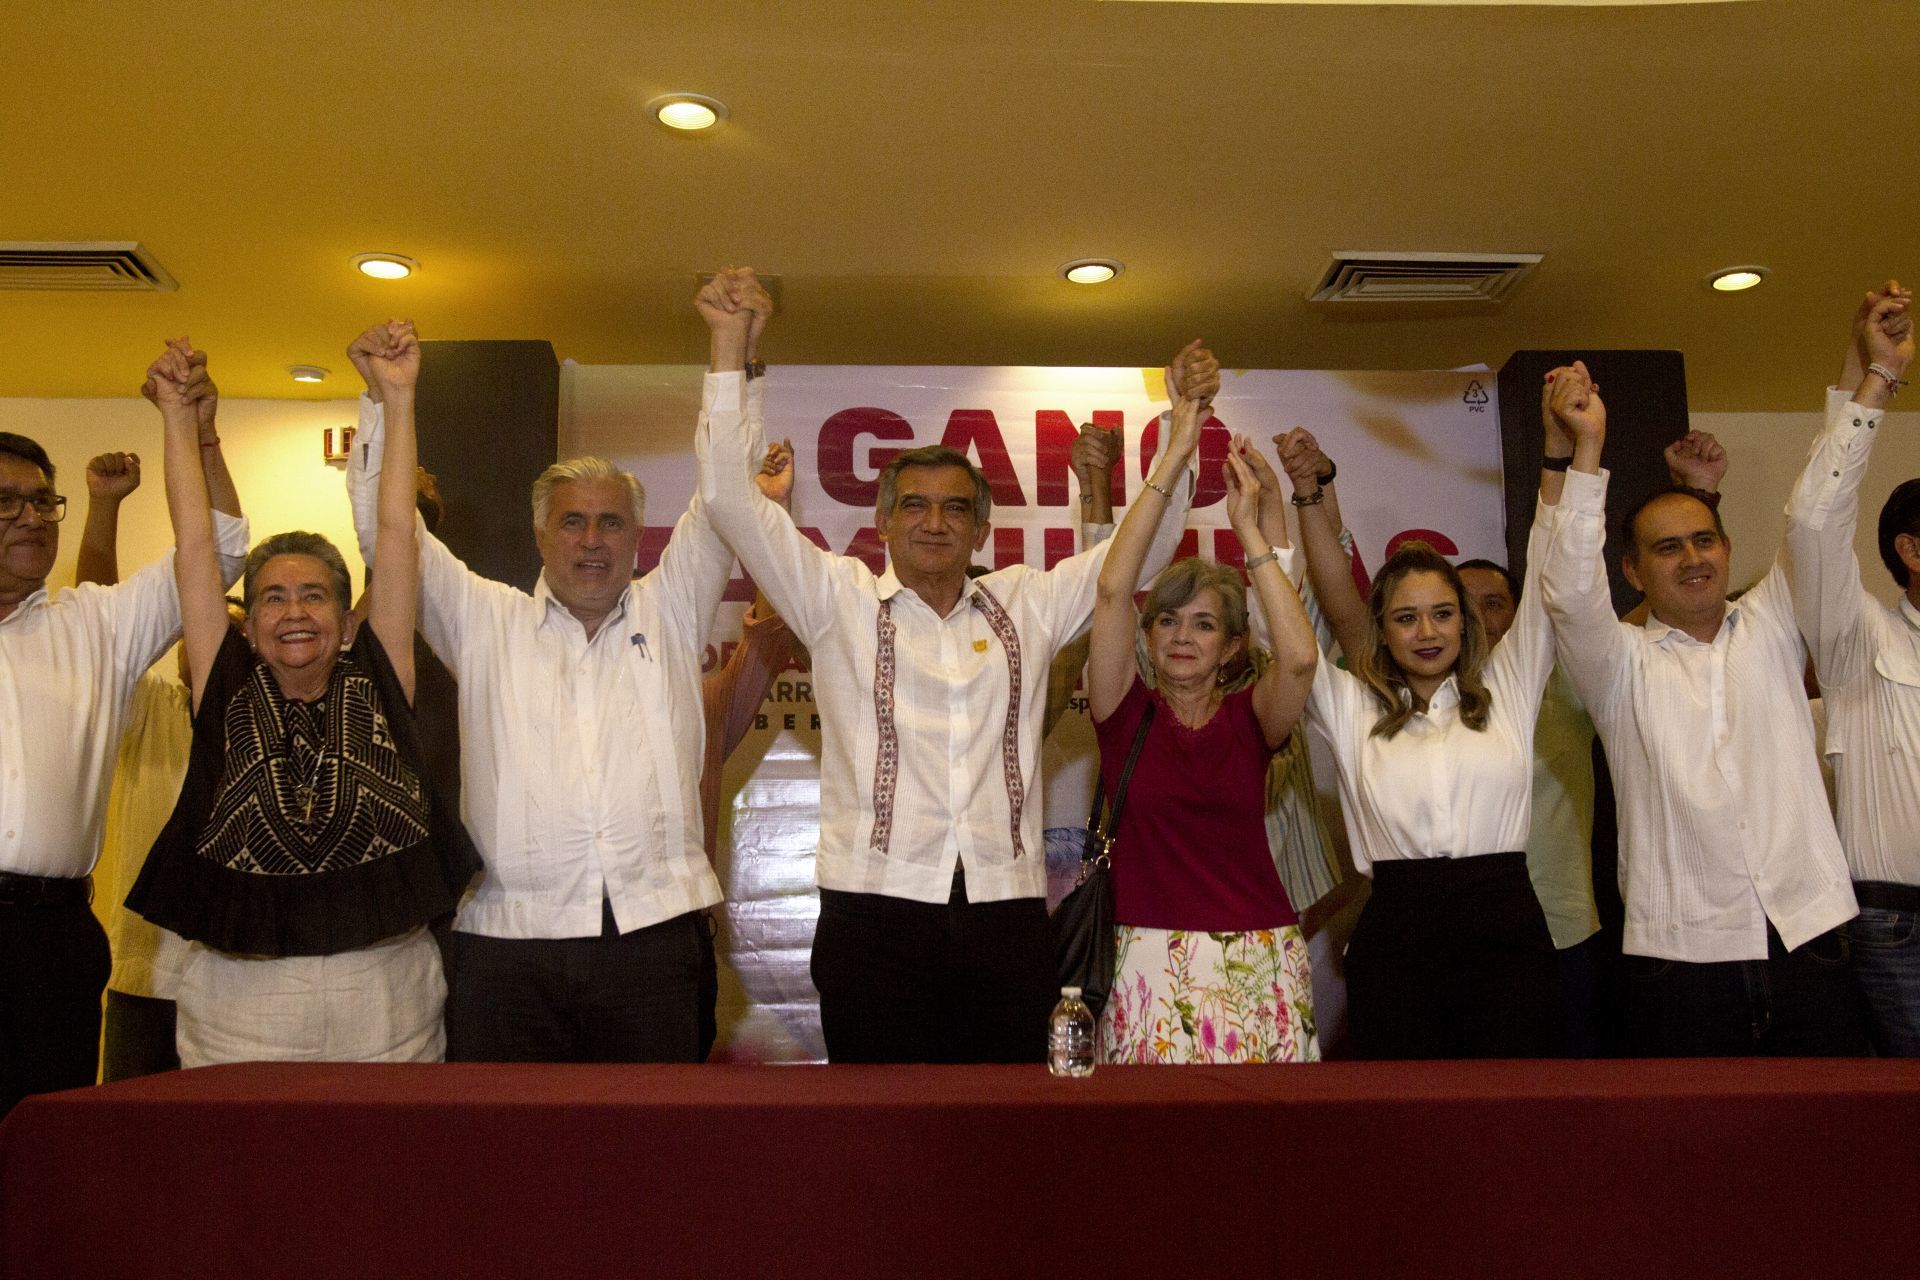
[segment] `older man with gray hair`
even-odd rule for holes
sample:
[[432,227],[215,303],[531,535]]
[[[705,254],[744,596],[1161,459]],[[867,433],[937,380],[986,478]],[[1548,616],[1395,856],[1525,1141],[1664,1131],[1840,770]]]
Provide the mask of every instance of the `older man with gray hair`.
[[[447,1057],[472,1061],[697,1061],[700,1057],[700,981],[713,947],[702,912],[724,896],[703,850],[699,785],[704,739],[700,668],[712,618],[730,574],[733,556],[711,527],[700,497],[682,514],[654,571],[633,577],[646,497],[637,478],[601,458],[580,458],[550,466],[533,484],[531,515],[544,570],[532,595],[470,572],[436,537],[421,535],[421,629],[459,681],[464,820],[484,859],[484,876],[457,914],[448,942]],[[370,391],[363,400],[348,481],[363,551],[371,558],[383,412]],[[752,410],[706,397],[700,420]]]

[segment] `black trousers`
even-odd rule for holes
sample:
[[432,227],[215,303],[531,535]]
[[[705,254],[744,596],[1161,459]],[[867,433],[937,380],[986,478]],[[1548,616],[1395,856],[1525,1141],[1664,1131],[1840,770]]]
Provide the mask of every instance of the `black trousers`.
[[1561,1056],[1564,1042],[1560,963],[1520,852],[1459,858],[1375,862],[1372,889],[1346,954],[1349,1035],[1354,1057],[1369,1059],[1430,1059]]
[[702,973],[712,965],[712,940],[700,911],[620,934],[604,901],[602,935],[594,938],[502,939],[454,930],[445,942],[449,987],[445,1015],[448,1061],[559,1062],[696,1062],[702,1060]]
[[1851,972],[1844,930],[1831,929],[1790,952],[1769,924],[1767,960],[1692,963],[1639,956],[1629,957],[1629,1029],[1636,1054],[1655,1057],[1728,1056],[1860,1056],[1870,1051],[1862,1002]]
[[820,1001],[824,1037],[830,1062],[1039,1062],[1045,1058],[1048,1019],[1058,991],[1049,925],[1043,898],[969,903],[959,875],[947,904],[931,904],[880,895],[823,890],[810,968]]
[[0,905],[0,1116],[28,1094],[88,1086],[96,1081],[100,1038],[101,998],[111,967],[108,940],[84,897],[54,905]]
[[176,1044],[177,1010],[175,1001],[133,995],[109,988],[106,997],[102,1051],[101,1078],[104,1083],[181,1069]]

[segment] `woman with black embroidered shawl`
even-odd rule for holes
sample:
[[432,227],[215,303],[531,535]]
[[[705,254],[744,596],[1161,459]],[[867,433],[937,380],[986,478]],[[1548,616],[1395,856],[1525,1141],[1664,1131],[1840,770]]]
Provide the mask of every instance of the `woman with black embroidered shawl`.
[[343,558],[323,536],[295,531],[268,538],[251,551],[243,577],[244,627],[231,629],[218,571],[196,426],[194,401],[206,393],[205,358],[180,339],[150,368],[147,389],[166,425],[166,483],[194,715],[192,757],[180,800],[127,900],[131,909],[193,941],[179,988],[177,1041],[183,1066],[247,1060],[436,1061],[443,1057],[444,976],[428,922],[452,909],[479,865],[472,843],[428,783],[413,719],[416,592],[414,394],[421,353],[410,323],[393,322],[372,368],[388,409],[378,542],[364,621],[350,611],[350,584]]

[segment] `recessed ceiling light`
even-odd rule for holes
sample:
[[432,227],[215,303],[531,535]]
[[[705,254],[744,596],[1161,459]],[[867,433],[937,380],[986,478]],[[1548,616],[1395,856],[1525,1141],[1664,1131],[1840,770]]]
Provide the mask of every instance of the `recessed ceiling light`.
[[295,381],[305,383],[319,383],[325,381],[329,374],[329,370],[323,367],[311,365],[298,364],[287,367],[289,374]]
[[386,253],[368,253],[355,256],[352,260],[354,266],[363,274],[376,279],[389,280],[404,279],[416,271],[420,265],[416,260],[402,255]]
[[1059,269],[1059,274],[1068,281],[1078,284],[1096,284],[1110,281],[1124,270],[1123,264],[1113,259],[1089,258],[1064,263]]
[[1735,292],[1753,288],[1762,282],[1768,273],[1768,269],[1762,266],[1753,265],[1726,268],[1712,273],[1707,280],[1713,289],[1723,292]]
[[674,93],[654,98],[646,104],[646,110],[663,125],[678,132],[691,133],[704,131],[712,128],[728,117],[729,109],[723,102],[709,96],[690,93]]

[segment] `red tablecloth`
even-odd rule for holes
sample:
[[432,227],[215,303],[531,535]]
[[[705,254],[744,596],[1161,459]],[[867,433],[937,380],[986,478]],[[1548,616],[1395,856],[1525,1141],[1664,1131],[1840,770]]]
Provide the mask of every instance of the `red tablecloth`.
[[1218,1276],[1621,1277],[1913,1275],[1920,1271],[1910,1240],[1920,1185],[1920,1062],[1659,1062],[1335,1064],[1274,1068],[1102,1069],[1089,1081],[1054,1081],[1040,1067],[231,1066],[27,1099],[0,1128],[0,1243],[9,1277],[604,1276]]

